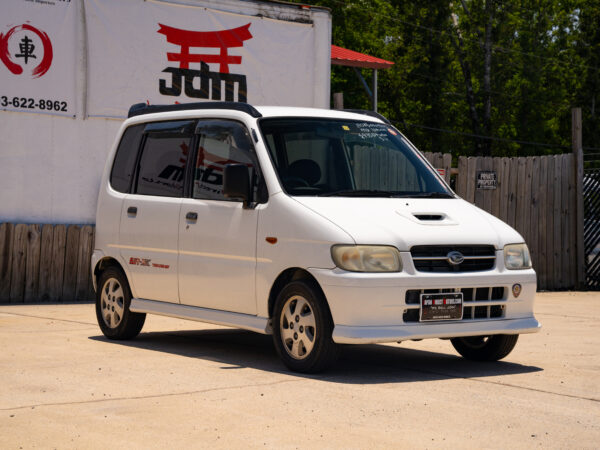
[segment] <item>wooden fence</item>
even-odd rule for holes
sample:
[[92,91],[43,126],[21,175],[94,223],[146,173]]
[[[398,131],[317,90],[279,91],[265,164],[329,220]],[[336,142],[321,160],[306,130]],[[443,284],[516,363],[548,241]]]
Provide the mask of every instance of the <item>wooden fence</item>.
[[[444,177],[449,182],[452,173],[456,175],[456,192],[465,199],[504,221],[521,233],[529,247],[538,277],[538,288],[544,290],[572,289],[576,284],[577,273],[576,228],[576,195],[573,154],[567,154],[537,157],[503,158],[459,157],[457,170],[451,168],[452,159],[450,154],[426,153],[425,157],[438,169],[444,169]],[[86,301],[94,298],[91,282],[90,263],[94,239],[94,226],[36,225],[1,223],[0,228],[0,303],[15,303],[49,301]],[[477,189],[477,174],[482,171],[496,172],[496,189]],[[369,167],[370,176],[381,175],[383,168]]]
[[94,239],[94,227],[73,225],[36,225],[1,223],[0,228],[0,303],[45,302],[88,300],[94,299],[90,273],[90,263]]
[[[573,153],[535,157],[502,158],[482,157],[459,157],[455,189],[458,195],[507,223],[517,230],[524,238],[530,250],[534,267],[538,277],[538,289],[543,290],[573,289],[577,284],[576,195],[574,160]],[[496,189],[477,189],[477,174],[482,171],[496,173]],[[434,167],[447,169],[447,155],[426,153],[426,157]],[[446,179],[448,180],[450,171],[446,169]]]

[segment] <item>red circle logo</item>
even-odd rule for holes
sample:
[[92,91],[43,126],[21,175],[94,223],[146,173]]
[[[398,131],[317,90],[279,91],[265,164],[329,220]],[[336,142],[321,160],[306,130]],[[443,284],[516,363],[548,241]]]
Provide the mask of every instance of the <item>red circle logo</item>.
[[[18,75],[23,74],[23,67],[17,62],[23,62],[26,66],[31,62],[39,62],[33,69],[31,73],[33,78],[38,78],[44,75],[49,69],[51,65],[53,57],[53,49],[50,39],[46,33],[28,24],[22,24],[11,28],[6,34],[0,33],[0,59],[13,74]],[[21,31],[28,31],[33,33],[38,36],[41,41],[43,49],[43,55],[40,59],[36,53],[36,46],[31,38],[27,34],[22,38],[18,44],[19,50],[11,56],[9,49],[9,41],[14,34]]]

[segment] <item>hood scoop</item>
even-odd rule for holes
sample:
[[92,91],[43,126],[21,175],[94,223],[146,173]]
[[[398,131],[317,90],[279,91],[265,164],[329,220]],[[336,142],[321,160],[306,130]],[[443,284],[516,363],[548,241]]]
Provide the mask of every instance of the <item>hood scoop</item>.
[[437,211],[410,211],[396,210],[396,213],[402,217],[420,225],[431,226],[439,226],[458,225],[458,222],[445,213]]
[[440,221],[444,219],[446,215],[440,214],[413,214],[414,217],[421,221]]

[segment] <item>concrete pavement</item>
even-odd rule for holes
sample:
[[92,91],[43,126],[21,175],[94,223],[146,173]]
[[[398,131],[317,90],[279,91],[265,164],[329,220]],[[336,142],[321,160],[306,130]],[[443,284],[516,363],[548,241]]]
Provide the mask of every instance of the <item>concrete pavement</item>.
[[0,448],[272,448],[600,448],[600,293],[538,293],[535,314],[544,326],[539,334],[521,336],[515,350],[501,363],[472,363],[457,356],[449,341],[433,340],[387,345],[346,346],[337,365],[323,375],[306,376],[288,372],[276,357],[270,337],[222,327],[149,315],[140,337],[128,342],[107,341],[99,332],[92,304],[64,305],[0,305]]

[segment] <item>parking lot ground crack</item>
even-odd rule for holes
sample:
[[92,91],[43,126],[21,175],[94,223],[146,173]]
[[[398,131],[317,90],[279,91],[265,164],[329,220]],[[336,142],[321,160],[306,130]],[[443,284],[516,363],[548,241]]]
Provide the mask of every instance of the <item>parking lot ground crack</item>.
[[476,382],[490,384],[535,392],[582,400],[600,403],[600,399],[592,397],[587,397],[541,389],[525,386],[521,386],[513,384],[481,379],[473,377],[468,377],[447,373],[411,368],[402,368],[405,370],[421,373],[436,375],[440,375],[448,378],[459,379]]
[[547,313],[542,313],[536,312],[535,315],[538,316],[547,316],[556,317],[567,318],[580,319],[592,321],[597,321],[597,317],[591,316],[587,316],[569,315],[565,314]]
[[97,324],[94,321],[93,323],[80,321],[67,319],[62,319],[54,317],[50,317],[33,315],[18,313],[8,312],[4,311],[0,311],[0,315],[4,314],[8,315],[26,317],[39,319],[44,320],[50,320],[60,322],[76,323],[78,324],[94,326]]
[[141,400],[172,397],[194,395],[207,393],[240,389],[271,386],[287,383],[298,382],[304,381],[304,379],[290,379],[272,382],[249,384],[210,388],[199,390],[158,394],[135,396],[107,398],[66,402],[44,403],[24,405],[7,408],[0,408],[0,411],[12,411],[44,407],[54,407],[100,403],[116,401]]

